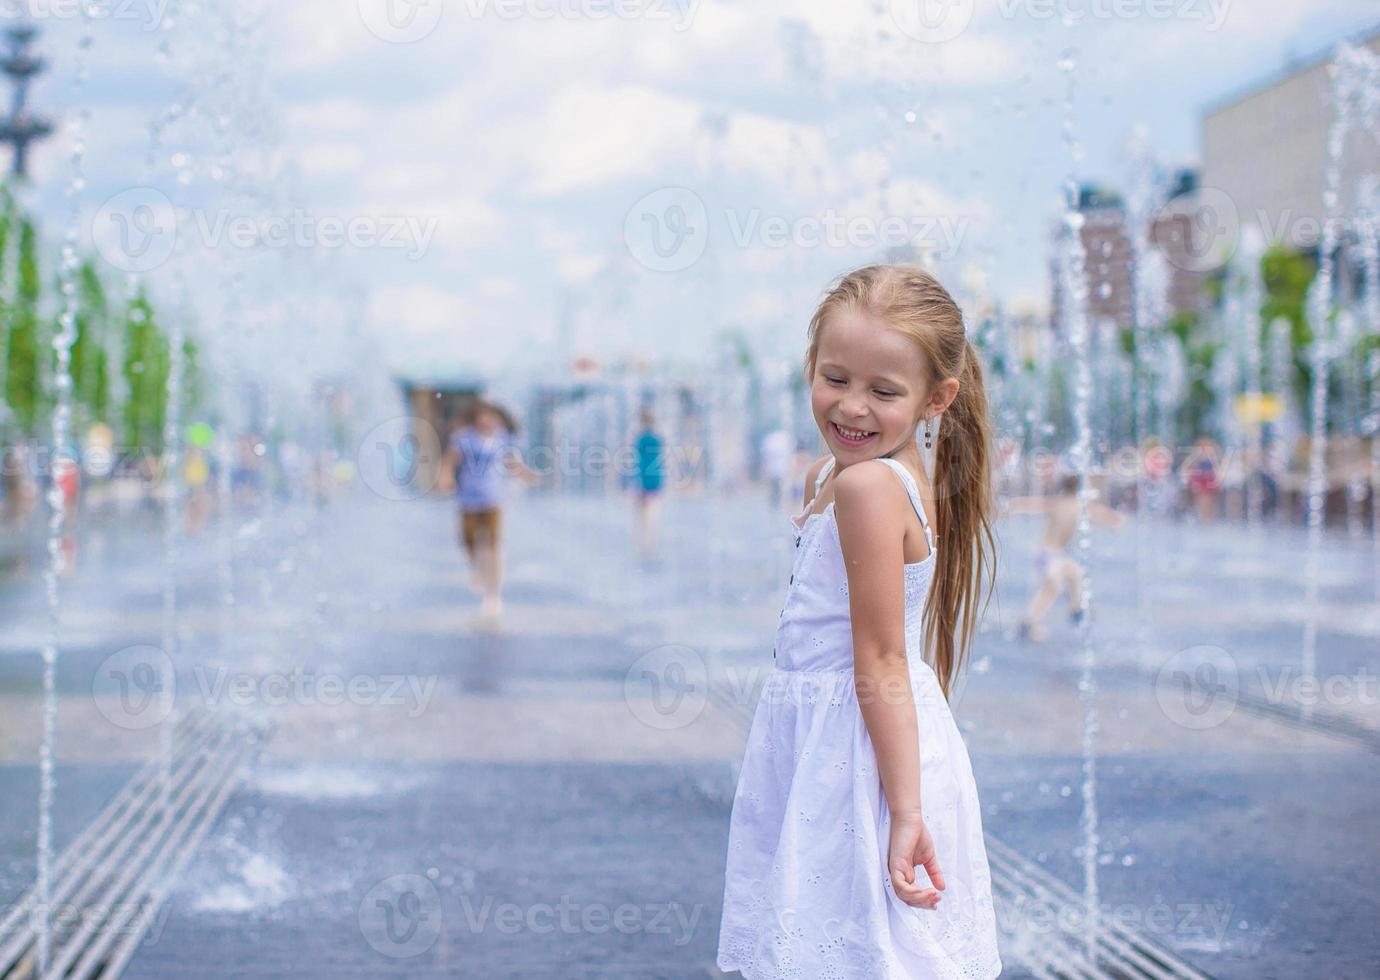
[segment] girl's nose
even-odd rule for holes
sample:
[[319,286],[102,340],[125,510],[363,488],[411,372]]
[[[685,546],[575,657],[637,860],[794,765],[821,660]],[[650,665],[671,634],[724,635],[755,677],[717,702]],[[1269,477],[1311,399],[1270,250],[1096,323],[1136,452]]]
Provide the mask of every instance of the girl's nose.
[[846,416],[860,418],[867,414],[867,408],[864,402],[860,400],[855,400],[845,399],[842,404],[843,412]]

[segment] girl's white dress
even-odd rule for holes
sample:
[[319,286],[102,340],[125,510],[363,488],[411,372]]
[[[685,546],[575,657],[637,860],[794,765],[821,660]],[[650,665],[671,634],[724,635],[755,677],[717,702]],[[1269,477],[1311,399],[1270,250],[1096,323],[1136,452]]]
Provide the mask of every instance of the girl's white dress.
[[[920,741],[922,814],[933,838],[947,886],[935,911],[908,906],[894,894],[887,869],[890,822],[873,746],[857,702],[854,682],[848,586],[832,504],[795,527],[797,551],[776,638],[775,662],[755,709],[732,809],[717,966],[749,978],[995,978],[1001,971],[988,866],[976,787],[967,751],[934,672],[922,656],[922,612],[935,568],[934,543],[914,480],[900,462],[883,458],[901,479],[925,529],[931,552],[924,561],[906,565],[905,632]],[[816,494],[834,463],[832,457],[818,476]],[[927,880],[923,868],[916,868],[917,881]]]

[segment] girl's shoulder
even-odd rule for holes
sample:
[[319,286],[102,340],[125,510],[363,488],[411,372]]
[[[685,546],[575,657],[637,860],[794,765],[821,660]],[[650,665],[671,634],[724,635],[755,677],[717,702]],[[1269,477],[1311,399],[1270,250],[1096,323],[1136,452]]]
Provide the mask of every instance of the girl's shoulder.
[[926,513],[926,506],[924,485],[907,465],[901,461],[876,458],[851,465],[839,475],[834,486],[835,498],[846,502],[846,506],[853,507],[867,501],[869,512],[875,514],[873,501],[885,501],[884,507],[903,521],[913,513],[924,527],[928,527],[932,521],[932,515]]
[[893,497],[909,502],[909,491],[906,481],[896,469],[904,469],[911,482],[915,478],[903,464],[878,458],[863,461],[851,465],[837,477],[836,491],[846,488],[845,492],[856,496],[884,495],[889,499]]

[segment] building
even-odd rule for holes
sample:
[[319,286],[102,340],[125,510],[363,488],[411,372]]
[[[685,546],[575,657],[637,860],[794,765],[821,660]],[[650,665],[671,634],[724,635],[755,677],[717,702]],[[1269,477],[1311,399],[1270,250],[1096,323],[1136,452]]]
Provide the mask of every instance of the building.
[[[1080,235],[1086,256],[1089,319],[1092,329],[1109,326],[1118,329],[1132,329],[1134,325],[1134,304],[1132,243],[1128,234],[1126,210],[1120,195],[1106,189],[1088,185],[1080,189],[1079,210],[1084,220]],[[1065,334],[1063,285],[1059,273],[1059,264],[1068,232],[1062,223],[1055,229],[1051,277],[1051,320],[1057,334]]]
[[[1328,70],[1336,52],[1332,51],[1287,68],[1279,75],[1231,97],[1210,108],[1202,118],[1203,191],[1221,192],[1235,208],[1241,228],[1255,227],[1267,244],[1283,244],[1302,253],[1316,250],[1324,215],[1323,201],[1329,131],[1334,117],[1332,81]],[[1345,220],[1344,241],[1355,228],[1355,218],[1368,210],[1359,193],[1363,179],[1380,171],[1380,137],[1374,127],[1352,127],[1341,158],[1340,212]],[[1380,57],[1380,28],[1374,28],[1352,43]]]
[[1206,203],[1198,193],[1199,176],[1196,171],[1187,169],[1179,171],[1163,205],[1151,220],[1150,243],[1163,256],[1166,279],[1164,300],[1170,316],[1187,313],[1202,314],[1207,304],[1206,281],[1209,273],[1218,263],[1218,257],[1211,253],[1212,237],[1210,231],[1218,216],[1205,214]]
[[434,488],[437,484],[440,460],[435,449],[443,449],[451,432],[458,424],[467,405],[484,391],[485,383],[477,375],[458,373],[451,375],[399,376],[394,379],[403,400],[417,446],[431,447],[432,451],[420,454],[416,460],[413,478],[417,487]]

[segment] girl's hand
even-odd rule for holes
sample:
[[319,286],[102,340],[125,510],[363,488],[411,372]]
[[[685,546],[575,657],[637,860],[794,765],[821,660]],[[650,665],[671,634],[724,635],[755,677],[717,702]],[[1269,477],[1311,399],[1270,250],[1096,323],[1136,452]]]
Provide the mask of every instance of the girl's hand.
[[[943,874],[939,867],[936,850],[930,834],[920,814],[916,813],[892,814],[891,824],[888,869],[894,891],[901,900],[912,907],[934,910],[940,901],[939,891],[946,888]],[[916,865],[924,867],[934,887],[928,887],[917,883]]]

